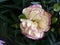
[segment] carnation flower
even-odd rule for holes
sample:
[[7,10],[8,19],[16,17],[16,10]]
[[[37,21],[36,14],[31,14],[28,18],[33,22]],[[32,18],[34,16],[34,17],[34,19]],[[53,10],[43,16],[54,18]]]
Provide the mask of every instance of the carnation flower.
[[50,29],[51,19],[51,15],[43,9],[41,5],[37,4],[36,5],[32,5],[28,7],[23,9],[22,13],[26,15],[25,16],[28,18],[26,19],[20,19],[20,20],[22,23],[20,25],[21,30],[24,35],[29,38],[34,39],[39,39],[43,37],[44,36],[44,32],[46,32]]

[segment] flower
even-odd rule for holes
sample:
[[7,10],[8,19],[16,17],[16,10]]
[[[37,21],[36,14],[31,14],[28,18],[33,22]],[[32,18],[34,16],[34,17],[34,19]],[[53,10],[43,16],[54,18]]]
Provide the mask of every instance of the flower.
[[[29,38],[35,39],[40,38],[42,38],[44,33],[42,31],[40,32],[37,26],[39,25],[35,22],[31,22],[33,21],[26,19],[28,20],[24,19],[21,19],[22,24],[21,22],[20,27],[22,29],[22,33],[23,33]],[[40,35],[40,33],[41,33],[41,34]]]
[[22,13],[26,15],[25,16],[28,18],[26,19],[20,19],[20,20],[22,23],[20,25],[21,30],[24,35],[29,38],[34,39],[40,39],[44,36],[44,32],[46,32],[50,29],[51,19],[51,15],[43,9],[41,5],[37,4],[36,5],[32,5],[28,7],[23,9]]
[[0,45],[4,45],[2,44],[5,43],[4,41],[0,40]]

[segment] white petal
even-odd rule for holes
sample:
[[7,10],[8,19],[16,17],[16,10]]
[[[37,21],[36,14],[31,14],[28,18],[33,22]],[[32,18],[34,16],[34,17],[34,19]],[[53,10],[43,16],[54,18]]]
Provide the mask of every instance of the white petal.
[[22,12],[23,14],[25,12],[26,8],[24,8]]

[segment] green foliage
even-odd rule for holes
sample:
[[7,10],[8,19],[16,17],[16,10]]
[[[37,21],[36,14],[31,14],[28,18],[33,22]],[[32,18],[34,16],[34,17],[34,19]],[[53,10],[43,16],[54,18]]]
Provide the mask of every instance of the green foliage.
[[3,2],[7,0],[5,0],[0,0],[0,2]]
[[18,16],[19,19],[24,18],[22,19],[26,19],[26,16],[23,14],[22,14]]
[[11,27],[16,28],[18,28],[18,24],[17,23],[12,25],[11,26]]
[[52,24],[56,23],[58,19],[59,18],[53,17],[52,20]]
[[58,4],[54,4],[53,8],[55,12],[56,11],[60,11],[60,4],[56,3]]
[[[24,14],[22,14],[23,7],[24,8],[30,5],[31,5],[32,2],[35,2],[34,0],[0,0],[0,38],[2,38],[6,43],[6,45],[60,45],[60,36],[59,38],[60,34],[60,17],[59,19],[60,15],[58,14],[60,10],[60,0],[39,0],[35,1],[38,2],[44,7],[42,8],[49,12],[52,16],[52,23],[50,31],[49,31],[45,34],[44,38],[43,38],[39,40],[32,40],[27,38],[22,34],[19,26],[20,24],[20,19],[22,18],[26,18]],[[35,3],[35,4],[36,4],[37,3]]]

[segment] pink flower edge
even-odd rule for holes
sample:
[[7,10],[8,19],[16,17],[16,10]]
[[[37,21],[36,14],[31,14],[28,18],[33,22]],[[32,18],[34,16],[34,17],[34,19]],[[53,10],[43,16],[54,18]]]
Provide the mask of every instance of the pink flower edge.
[[[48,18],[47,25],[48,28],[45,28],[41,31],[43,32],[39,34],[43,36],[37,37],[27,34],[25,34],[22,32],[25,36],[31,39],[37,40],[43,38],[44,37],[44,33],[48,31],[49,31],[51,23],[51,14],[45,11],[44,11]],[[37,7],[42,9],[42,6],[40,5],[33,5],[29,6],[30,10],[32,8],[37,8]],[[23,14],[25,10],[26,9],[23,9]],[[22,30],[23,30],[23,29],[22,28]],[[47,31],[47,29],[48,29],[48,30]]]

